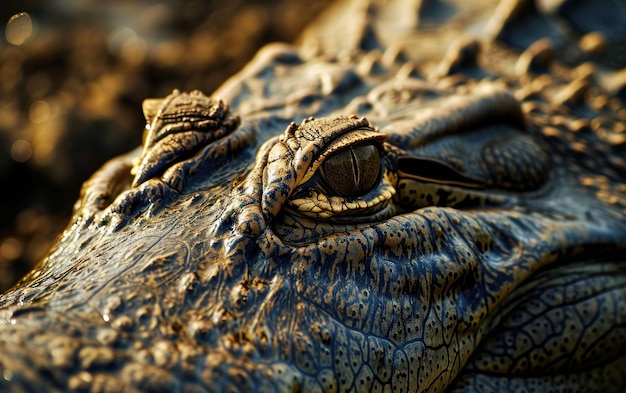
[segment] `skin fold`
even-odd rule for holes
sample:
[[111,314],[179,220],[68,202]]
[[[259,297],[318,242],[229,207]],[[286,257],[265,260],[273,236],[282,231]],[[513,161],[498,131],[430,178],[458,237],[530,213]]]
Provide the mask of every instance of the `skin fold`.
[[[582,1],[551,4],[507,0],[497,4],[431,1],[420,2],[339,2],[305,31],[297,45],[271,44],[213,93],[174,91],[166,98],[149,98],[142,107],[147,123],[142,146],[107,163],[84,184],[71,221],[46,258],[0,299],[0,388],[4,391],[204,391],[405,392],[624,391],[626,384],[626,219],[626,112],[623,105],[626,37],[624,8],[610,0],[595,8]],[[590,49],[584,42],[602,40]]]

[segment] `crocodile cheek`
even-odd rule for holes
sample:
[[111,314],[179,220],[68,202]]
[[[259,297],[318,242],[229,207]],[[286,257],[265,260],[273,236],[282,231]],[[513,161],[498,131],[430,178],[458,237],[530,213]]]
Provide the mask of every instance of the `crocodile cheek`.
[[[310,365],[323,370],[337,360],[349,359],[349,365],[338,371],[337,380],[346,379],[348,384],[363,377],[359,370],[367,370],[374,379],[387,383],[423,386],[453,378],[479,343],[484,332],[481,327],[489,317],[484,311],[488,303],[491,307],[501,299],[485,297],[482,291],[489,286],[497,286],[501,295],[512,289],[513,274],[508,271],[509,265],[515,270],[516,253],[512,251],[521,240],[508,233],[496,230],[485,221],[481,221],[452,210],[426,209],[417,214],[399,216],[390,220],[346,233],[331,235],[313,245],[297,249],[300,257],[293,260],[294,270],[305,272],[295,277],[298,297],[307,303],[307,317],[300,326],[309,327],[302,339],[313,343],[290,353]],[[493,265],[481,265],[481,255],[492,256]],[[525,227],[517,232],[523,240]]]

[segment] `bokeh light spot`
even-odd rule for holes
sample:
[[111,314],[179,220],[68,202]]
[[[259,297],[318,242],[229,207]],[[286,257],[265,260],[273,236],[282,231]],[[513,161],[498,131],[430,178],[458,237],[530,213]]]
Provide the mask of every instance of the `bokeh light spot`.
[[107,41],[108,48],[110,53],[115,56],[118,56],[122,50],[123,46],[130,40],[136,39],[137,36],[134,30],[128,27],[121,27],[112,31],[109,35]]
[[31,122],[36,123],[42,123],[48,120],[51,114],[51,109],[49,104],[45,101],[41,100],[38,100],[33,102],[29,108],[29,118]]
[[11,157],[14,161],[22,163],[27,161],[31,158],[33,150],[30,142],[26,140],[22,139],[18,139],[13,142],[11,149]]
[[18,258],[22,255],[23,249],[22,243],[17,239],[13,237],[9,237],[4,240],[0,246],[0,253],[4,259],[9,260],[9,261],[14,260]]

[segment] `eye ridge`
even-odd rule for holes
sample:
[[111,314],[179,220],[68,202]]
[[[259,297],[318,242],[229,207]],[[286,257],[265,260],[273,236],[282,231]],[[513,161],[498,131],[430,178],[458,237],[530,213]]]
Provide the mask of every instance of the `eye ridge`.
[[[320,168],[320,175],[323,181],[330,191],[342,197],[357,197],[366,194],[372,190],[380,179],[380,147],[375,143],[371,142],[348,146],[334,153],[325,159]],[[352,184],[348,184],[351,179]]]

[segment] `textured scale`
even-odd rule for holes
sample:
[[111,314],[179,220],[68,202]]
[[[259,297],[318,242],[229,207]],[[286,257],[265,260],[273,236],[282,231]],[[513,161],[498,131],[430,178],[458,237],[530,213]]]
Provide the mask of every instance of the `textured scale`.
[[618,392],[626,391],[626,12],[622,2],[584,0],[426,1],[353,1],[339,2],[304,32],[296,46],[274,44],[262,49],[250,63],[212,94],[175,92],[162,99],[146,99],[143,108],[147,123],[142,146],[105,164],[84,185],[69,225],[43,262],[0,298],[0,391],[203,392]]

